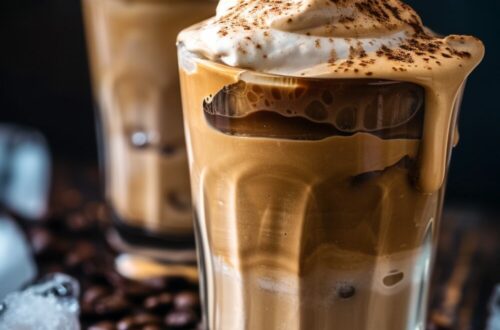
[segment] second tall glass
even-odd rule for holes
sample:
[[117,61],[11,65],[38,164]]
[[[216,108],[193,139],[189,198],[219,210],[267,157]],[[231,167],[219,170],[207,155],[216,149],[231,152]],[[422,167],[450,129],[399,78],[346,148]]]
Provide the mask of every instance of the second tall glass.
[[210,16],[215,12],[215,2],[204,0],[83,0],[89,50],[93,79],[94,94],[98,109],[101,156],[105,169],[106,198],[112,211],[117,234],[112,241],[122,250],[135,252],[171,262],[195,262],[193,231],[187,159],[184,141],[175,41],[178,32],[185,27]]

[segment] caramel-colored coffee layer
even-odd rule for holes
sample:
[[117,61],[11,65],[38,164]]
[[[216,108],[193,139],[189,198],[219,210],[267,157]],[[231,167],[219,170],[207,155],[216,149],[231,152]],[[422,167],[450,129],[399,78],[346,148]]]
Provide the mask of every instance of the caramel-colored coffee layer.
[[215,3],[208,1],[163,1],[143,0],[137,1],[115,0],[83,0],[94,85],[94,93],[99,107],[103,133],[102,137],[104,158],[106,167],[106,195],[117,216],[127,225],[140,228],[159,235],[192,237],[192,219],[187,158],[184,142],[175,40],[178,32],[183,28],[195,22],[208,17],[215,12]]
[[228,134],[305,140],[318,140],[331,136],[348,136],[358,133],[365,132],[385,138],[420,138],[423,124],[424,89],[414,84],[379,80],[318,80],[308,79],[306,83],[299,80],[290,85],[260,85],[256,82],[241,82],[225,87],[214,96],[207,99],[204,103],[205,115],[212,126]]
[[424,312],[418,310],[425,300],[427,276],[431,255],[433,235],[440,215],[443,190],[423,194],[416,187],[425,113],[425,90],[415,84],[377,80],[322,80],[273,77],[236,69],[184,55],[181,76],[187,133],[190,148],[192,184],[204,278],[204,290],[209,329],[319,329],[388,330],[415,329],[422,324]]

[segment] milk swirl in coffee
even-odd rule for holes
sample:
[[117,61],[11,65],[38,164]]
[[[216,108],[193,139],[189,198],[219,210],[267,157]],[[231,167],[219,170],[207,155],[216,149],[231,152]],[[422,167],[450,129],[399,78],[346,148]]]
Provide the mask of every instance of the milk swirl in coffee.
[[179,37],[181,81],[194,205],[196,211],[200,261],[202,267],[206,322],[210,329],[423,329],[430,266],[442,205],[447,167],[456,137],[456,122],[464,81],[482,58],[485,49],[479,40],[468,36],[438,37],[425,28],[417,14],[408,6],[398,1],[341,0],[335,1],[221,1],[215,17],[183,31]]

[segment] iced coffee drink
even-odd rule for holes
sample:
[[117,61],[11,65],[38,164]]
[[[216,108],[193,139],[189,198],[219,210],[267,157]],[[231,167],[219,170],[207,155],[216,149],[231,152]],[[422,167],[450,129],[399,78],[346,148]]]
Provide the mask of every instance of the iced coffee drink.
[[428,283],[443,200],[448,163],[455,140],[458,110],[465,79],[483,57],[484,49],[481,41],[469,36],[437,37],[424,27],[419,17],[410,7],[396,0],[282,1],[220,1],[216,17],[183,31],[179,37],[181,83],[202,281],[205,321],[208,329],[357,330],[424,330]]
[[[215,2],[206,0],[83,0],[93,79],[94,94],[99,112],[100,126],[101,157],[105,165],[106,194],[116,225],[120,247],[141,248],[141,252],[172,261],[195,260],[188,166],[184,140],[176,48],[175,43],[178,32],[184,27],[211,16],[215,11]],[[168,254],[170,248],[176,253]]]

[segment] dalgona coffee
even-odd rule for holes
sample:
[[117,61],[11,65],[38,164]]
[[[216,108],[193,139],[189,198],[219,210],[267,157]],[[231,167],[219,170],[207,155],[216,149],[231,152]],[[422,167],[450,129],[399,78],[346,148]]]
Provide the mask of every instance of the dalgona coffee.
[[328,329],[379,330],[424,329],[426,304],[430,270],[441,211],[448,164],[456,135],[458,109],[465,79],[484,56],[484,47],[477,38],[466,36],[437,37],[425,27],[415,11],[400,1],[341,0],[337,1],[300,0],[284,1],[220,1],[216,16],[183,31],[178,38],[183,102],[202,279],[205,321],[208,329]]

